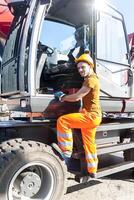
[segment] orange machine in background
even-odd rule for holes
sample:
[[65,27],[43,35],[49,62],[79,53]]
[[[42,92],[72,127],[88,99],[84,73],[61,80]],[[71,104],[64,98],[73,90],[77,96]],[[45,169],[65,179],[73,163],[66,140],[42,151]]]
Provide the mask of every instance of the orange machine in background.
[[5,39],[6,39],[7,35],[8,35],[9,29],[11,25],[11,23],[13,19],[13,17],[7,6],[6,0],[0,0],[0,38]]
[[6,1],[7,0],[0,0],[0,63],[1,61],[1,55],[2,57],[5,41],[6,39],[11,25],[13,18],[13,16],[8,8]]

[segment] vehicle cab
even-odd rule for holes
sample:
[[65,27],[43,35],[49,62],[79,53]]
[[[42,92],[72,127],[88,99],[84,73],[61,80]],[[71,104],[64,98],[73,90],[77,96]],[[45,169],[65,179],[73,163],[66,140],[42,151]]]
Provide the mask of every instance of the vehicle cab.
[[65,113],[78,111],[80,106],[80,102],[74,103],[63,103],[55,101],[53,93],[60,90],[69,94],[77,91],[81,86],[83,81],[77,71],[74,59],[86,51],[89,51],[94,60],[96,73],[100,79],[101,87],[101,98],[102,107],[104,112],[121,112],[123,108],[123,100],[128,99],[132,97],[132,91],[133,75],[131,70],[128,44],[125,26],[123,16],[114,8],[106,4],[105,8],[96,9],[94,0],[76,0],[63,0],[65,1],[57,0],[9,0],[8,4],[11,11],[15,16],[9,36],[7,40],[2,60],[1,79],[1,94],[3,98],[8,98],[9,106],[11,110],[25,113],[26,117],[30,113],[39,113],[47,117],[54,118]]

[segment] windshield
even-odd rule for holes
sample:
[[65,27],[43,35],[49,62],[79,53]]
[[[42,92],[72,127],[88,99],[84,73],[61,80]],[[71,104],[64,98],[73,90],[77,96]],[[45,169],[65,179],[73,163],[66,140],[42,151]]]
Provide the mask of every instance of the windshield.
[[[81,26],[77,27],[61,23],[56,21],[44,20],[41,28],[38,40],[39,40],[38,44],[37,59],[37,72],[36,85],[37,91],[39,90],[40,86],[40,84],[42,88],[47,86],[54,88],[57,83],[61,85],[59,77],[63,75],[64,73],[64,78],[70,75],[67,74],[74,72],[74,69],[77,74],[74,62],[75,58],[80,56],[83,52],[84,54],[84,49],[89,46],[89,25],[84,24]],[[38,81],[40,78],[41,75],[41,81]],[[55,85],[54,86],[51,84],[55,83]]]
[[[79,27],[76,28],[72,26],[67,25],[62,23],[46,20],[43,22],[43,26],[41,32],[40,40],[40,44],[43,45],[47,46],[51,48],[55,51],[56,51],[61,55],[59,56],[65,55],[67,60],[67,56],[70,52],[72,49],[72,53],[74,57],[77,57],[79,54],[80,48],[84,48],[81,51],[84,51],[85,48],[90,48],[88,47],[89,37],[89,26],[87,25],[83,25]],[[56,34],[53,33],[57,32],[56,33]],[[80,52],[82,53],[84,52]]]

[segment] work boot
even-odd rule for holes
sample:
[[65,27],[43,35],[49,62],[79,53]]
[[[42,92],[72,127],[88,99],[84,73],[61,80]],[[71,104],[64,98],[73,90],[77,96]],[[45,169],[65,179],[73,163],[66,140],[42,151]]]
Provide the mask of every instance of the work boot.
[[81,173],[86,176],[90,176],[92,178],[97,178],[97,174],[95,173],[90,173],[86,171],[85,173]]
[[88,173],[88,175],[92,178],[96,178],[96,173]]

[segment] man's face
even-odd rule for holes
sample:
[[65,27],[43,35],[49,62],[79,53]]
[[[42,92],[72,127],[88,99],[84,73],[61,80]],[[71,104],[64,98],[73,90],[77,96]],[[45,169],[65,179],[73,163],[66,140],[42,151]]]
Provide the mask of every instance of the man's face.
[[90,75],[90,73],[91,69],[89,64],[85,62],[79,62],[77,65],[78,72],[80,73],[81,77],[86,77],[86,76]]

